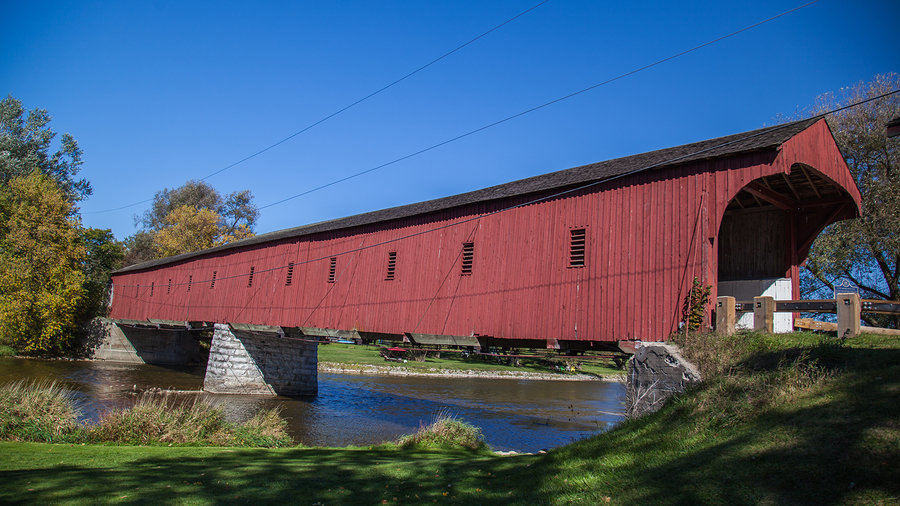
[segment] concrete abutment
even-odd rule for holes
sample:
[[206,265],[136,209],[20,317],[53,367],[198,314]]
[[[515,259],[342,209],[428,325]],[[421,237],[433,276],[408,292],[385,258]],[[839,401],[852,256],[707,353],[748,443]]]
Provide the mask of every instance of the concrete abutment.
[[106,318],[96,318],[93,323],[99,345],[93,352],[92,358],[105,361],[140,364],[173,365],[185,365],[202,362],[205,358],[204,353],[198,342],[202,329],[193,328],[186,322],[139,321],[117,320]]

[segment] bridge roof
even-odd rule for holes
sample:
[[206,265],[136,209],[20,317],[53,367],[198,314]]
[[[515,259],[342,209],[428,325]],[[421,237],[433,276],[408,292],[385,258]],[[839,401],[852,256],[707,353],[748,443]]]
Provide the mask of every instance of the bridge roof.
[[125,267],[112,273],[117,274],[143,270],[217,252],[291,238],[367,225],[435,212],[472,204],[531,194],[544,191],[565,188],[634,173],[703,160],[719,158],[759,151],[774,149],[819,120],[807,119],[682,145],[575,167],[451,196],[344,217],[262,234],[246,239],[207,249],[149,261]]

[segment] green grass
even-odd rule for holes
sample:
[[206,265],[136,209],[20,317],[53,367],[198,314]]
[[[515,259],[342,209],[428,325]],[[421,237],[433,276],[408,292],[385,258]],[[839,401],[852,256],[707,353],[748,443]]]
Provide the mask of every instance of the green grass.
[[9,357],[18,355],[18,351],[13,348],[9,346],[5,345],[0,345],[0,357]]
[[[428,358],[420,362],[411,360],[404,363],[386,361],[380,356],[378,347],[374,346],[354,345],[339,343],[333,343],[318,347],[318,362],[323,363],[331,363],[345,365],[373,365],[405,369],[421,372],[438,372],[450,370],[471,371],[517,371],[566,374],[573,374],[573,372],[563,371],[553,367],[526,361],[520,366],[513,366],[483,361],[479,359],[466,359],[462,357],[455,357],[450,353],[446,353],[440,358]],[[601,364],[582,365],[582,372],[599,376],[621,375],[623,371],[615,367],[610,360],[609,365]]]
[[[820,335],[805,334],[775,337],[745,334],[725,341],[709,336],[696,337],[696,349],[730,357],[727,366],[653,415],[626,421],[614,430],[543,454],[506,457],[458,449],[430,450],[389,445],[373,448],[268,449],[125,447],[0,443],[0,501],[93,503],[110,501],[209,503],[219,502],[386,503],[433,503],[498,504],[512,501],[521,504],[631,504],[654,503],[699,504],[843,504],[898,503],[900,494],[900,341],[866,336],[840,345],[826,343]],[[702,368],[719,368],[718,359],[707,359]]]

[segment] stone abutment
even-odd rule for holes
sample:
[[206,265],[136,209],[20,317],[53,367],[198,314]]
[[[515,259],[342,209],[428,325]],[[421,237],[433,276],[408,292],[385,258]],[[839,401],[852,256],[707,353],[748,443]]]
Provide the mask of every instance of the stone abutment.
[[265,395],[308,396],[317,394],[317,344],[314,340],[296,337],[299,333],[283,327],[216,323],[205,375],[203,389],[210,393]]

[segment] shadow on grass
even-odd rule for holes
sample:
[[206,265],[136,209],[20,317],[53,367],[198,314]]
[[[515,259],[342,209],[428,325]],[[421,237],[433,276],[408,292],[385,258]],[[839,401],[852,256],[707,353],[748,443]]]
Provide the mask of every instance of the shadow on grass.
[[[552,452],[542,464],[544,475],[567,477],[570,482],[588,474],[596,477],[595,483],[605,483],[613,498],[630,502],[669,503],[755,503],[759,502],[825,504],[900,498],[900,459],[898,434],[900,415],[900,349],[852,349],[827,345],[808,348],[798,348],[755,355],[740,363],[732,378],[720,378],[699,386],[684,397],[675,399],[657,414],[625,423],[614,431]],[[752,395],[772,394],[782,385],[772,380],[772,388],[758,387],[768,377],[798,364],[816,364],[832,375],[817,388],[793,392],[787,401],[758,409]],[[555,478],[543,482],[545,494],[564,502],[566,498],[582,501]],[[734,396],[723,404],[739,406],[734,413],[723,417],[709,411],[721,407],[711,398],[726,392]],[[748,382],[757,382],[751,396],[746,388]]]
[[[401,451],[385,449],[330,449],[250,450],[88,447],[61,447],[58,465],[35,465],[0,473],[0,501],[56,502],[60,501],[207,502],[393,503],[448,502],[491,504],[508,503],[606,503],[727,503],[828,503],[894,501],[900,494],[898,442],[900,350],[876,350],[815,347],[759,354],[744,361],[731,375],[702,384],[655,414],[625,423],[614,431],[537,456],[500,457],[464,452]],[[769,377],[796,365],[814,359],[831,374],[826,380],[783,401],[756,408],[754,396],[774,394],[779,385]],[[718,412],[720,405],[738,406],[731,412]],[[51,445],[35,446],[30,451],[46,451]]]
[[482,490],[474,493],[487,502],[498,502],[510,496],[495,486],[502,479],[492,477],[514,466],[515,458],[501,459],[470,453],[382,450],[298,449],[278,452],[250,450],[219,450],[205,457],[170,458],[146,457],[99,469],[64,464],[45,469],[30,469],[0,473],[0,501],[53,501],[102,502],[119,499],[131,502],[189,501],[275,503],[332,503],[426,502],[476,496],[460,491],[461,482],[476,480]]

